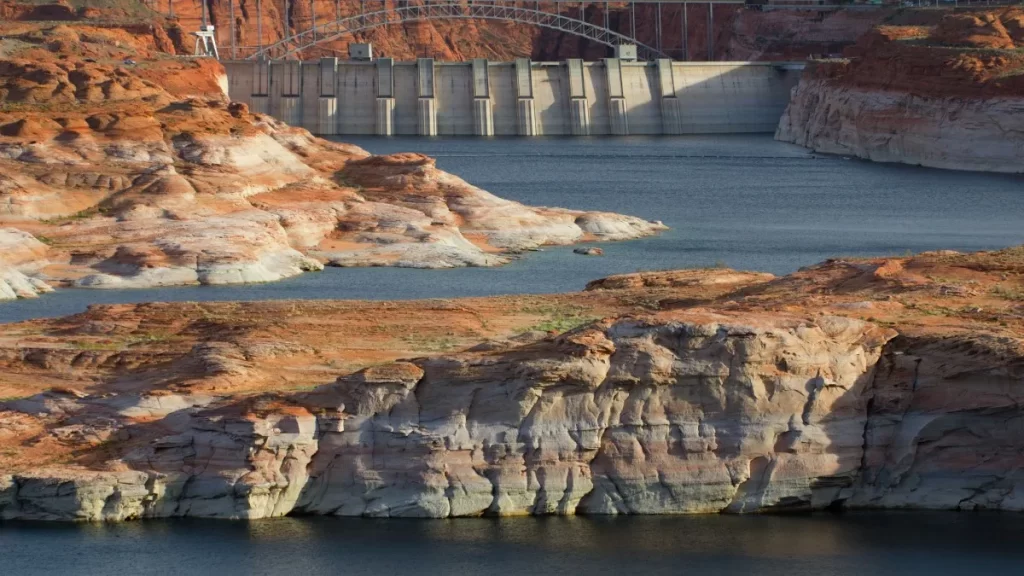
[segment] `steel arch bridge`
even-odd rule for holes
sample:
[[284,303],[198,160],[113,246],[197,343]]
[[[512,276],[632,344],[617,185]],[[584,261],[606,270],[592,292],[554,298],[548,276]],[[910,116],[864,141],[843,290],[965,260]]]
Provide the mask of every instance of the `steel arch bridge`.
[[636,44],[639,59],[669,58],[664,52],[608,28],[558,13],[544,11],[536,2],[532,8],[523,7],[521,2],[513,0],[428,0],[422,4],[398,6],[341,18],[317,25],[272,44],[258,48],[248,59],[280,59],[287,58],[321,43],[359,32],[392,24],[440,19],[476,19],[509,21],[527,24],[568,33],[611,47],[621,44]]

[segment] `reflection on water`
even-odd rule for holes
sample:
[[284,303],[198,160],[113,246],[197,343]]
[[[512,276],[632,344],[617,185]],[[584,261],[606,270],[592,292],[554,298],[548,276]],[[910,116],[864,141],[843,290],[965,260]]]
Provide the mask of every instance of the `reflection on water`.
[[1018,574],[1024,565],[1024,515],[947,513],[886,513],[797,516],[699,516],[677,517],[468,519],[432,521],[337,518],[284,518],[246,523],[196,520],[154,521],[120,524],[57,525],[20,523],[0,524],[0,564],[8,574],[218,574],[469,574],[703,574],[824,575],[883,574],[887,575]]
[[438,157],[438,166],[496,194],[530,204],[618,212],[665,221],[672,229],[654,238],[603,245],[605,257],[580,257],[567,248],[551,248],[498,269],[421,270],[380,268],[334,269],[265,285],[177,288],[153,290],[67,290],[38,299],[0,304],[0,322],[81,312],[88,303],[201,300],[246,300],[302,298],[373,299],[443,298],[516,293],[546,293],[579,290],[590,280],[617,273],[724,264],[736,268],[785,274],[830,257],[884,255],[942,248],[968,250],[998,248],[1024,242],[1024,176],[944,171],[813,156],[801,148],[773,141],[768,135],[644,138],[499,139],[345,138],[378,153],[412,150]]

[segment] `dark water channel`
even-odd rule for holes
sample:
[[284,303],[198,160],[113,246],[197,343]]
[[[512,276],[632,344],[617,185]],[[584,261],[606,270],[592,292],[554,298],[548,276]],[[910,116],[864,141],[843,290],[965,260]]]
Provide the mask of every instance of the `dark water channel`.
[[863,514],[796,516],[744,516],[474,519],[418,521],[347,518],[290,518],[244,522],[188,520],[86,525],[0,524],[0,573],[16,576],[53,575],[318,575],[480,575],[509,576],[574,574],[622,576],[629,575],[843,576],[850,575],[936,576],[955,575],[1016,575],[1024,572],[1024,515],[957,513],[875,513]]

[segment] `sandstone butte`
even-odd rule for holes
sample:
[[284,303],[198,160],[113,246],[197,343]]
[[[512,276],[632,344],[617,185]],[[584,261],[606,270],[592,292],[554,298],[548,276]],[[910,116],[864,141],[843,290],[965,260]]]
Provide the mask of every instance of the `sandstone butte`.
[[435,518],[479,515],[732,513],[871,508],[1024,510],[1024,247],[968,255],[943,251],[902,258],[828,261],[782,278],[720,269],[643,273],[604,279],[575,294],[397,302],[317,301],[103,305],[74,316],[4,325],[0,343],[0,487],[0,518],[94,521],[179,516],[257,518],[294,514]]
[[845,58],[812,62],[794,92],[777,131],[776,138],[823,152],[855,156],[876,161],[897,162],[941,168],[1016,173],[1024,173],[1024,11],[1020,7],[965,11],[914,10],[897,13],[845,50]]
[[513,254],[540,246],[588,240],[622,240],[652,234],[665,228],[662,224],[615,214],[531,207],[502,199],[437,169],[433,159],[415,153],[375,157],[354,146],[329,142],[228,102],[222,90],[226,80],[217,61],[174,58],[176,40],[158,25],[128,27],[9,21],[0,23],[0,248],[0,298],[28,297],[54,286],[108,288],[274,281],[327,265],[437,267],[501,265]]

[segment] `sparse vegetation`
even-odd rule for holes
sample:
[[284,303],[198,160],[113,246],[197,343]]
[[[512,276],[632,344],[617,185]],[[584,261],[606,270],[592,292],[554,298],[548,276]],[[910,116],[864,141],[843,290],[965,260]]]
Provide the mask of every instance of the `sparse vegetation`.
[[991,291],[992,294],[1003,299],[1018,302],[1024,302],[1024,290],[1015,287],[995,286]]
[[364,190],[363,186],[355,183],[350,180],[347,175],[340,171],[339,171],[334,174],[335,182],[339,185],[344,187],[353,189],[358,192],[362,192]]
[[135,346],[141,344],[152,344],[165,342],[171,339],[173,335],[165,332],[156,332],[140,335],[134,335],[126,339],[123,346],[128,347]]
[[525,307],[520,311],[526,314],[540,316],[545,319],[533,325],[528,329],[549,332],[565,332],[596,320],[593,316],[589,315],[590,309],[581,306],[566,304],[553,304]]
[[414,350],[418,351],[433,352],[445,352],[453,350],[458,347],[458,343],[455,338],[448,336],[433,337],[435,336],[408,335],[402,337],[401,340]]
[[597,320],[597,318],[580,316],[572,317],[560,317],[547,320],[530,327],[530,330],[537,330],[541,331],[563,333],[574,329]]
[[75,348],[88,351],[115,351],[121,349],[122,347],[119,343],[110,341],[96,341],[74,340],[70,342]]
[[67,216],[44,219],[40,219],[41,223],[52,225],[59,225],[68,222],[87,219],[102,214],[106,210],[98,206],[94,206]]

